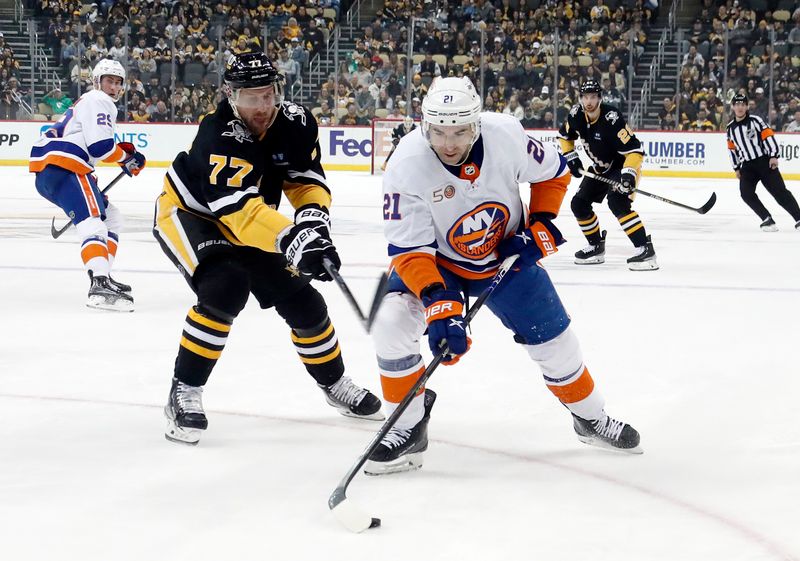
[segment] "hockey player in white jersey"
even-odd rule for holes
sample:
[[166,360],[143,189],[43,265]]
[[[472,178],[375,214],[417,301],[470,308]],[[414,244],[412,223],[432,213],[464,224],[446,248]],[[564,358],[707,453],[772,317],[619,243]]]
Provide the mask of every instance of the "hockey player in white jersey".
[[119,164],[128,176],[137,175],[146,164],[145,157],[129,142],[115,143],[114,131],[117,114],[116,102],[125,85],[125,70],[119,62],[107,58],[97,63],[93,71],[94,89],[81,96],[57,123],[46,130],[31,150],[29,170],[36,173],[35,187],[42,196],[62,208],[75,226],[81,241],[81,256],[90,280],[87,307],[119,311],[133,311],[133,300],[130,287],[111,278],[111,269],[117,249],[122,218],[119,210],[100,193],[93,171],[97,161]]
[[[431,351],[435,354],[445,340],[451,352],[443,364],[454,364],[471,346],[463,321],[465,298],[479,294],[490,282],[502,259],[518,253],[518,263],[488,299],[486,306],[501,320],[541,369],[547,387],[573,415],[573,428],[582,442],[639,454],[639,433],[629,425],[605,414],[604,401],[584,363],[578,341],[570,328],[570,319],[539,260],[555,252],[564,239],[552,221],[556,218],[570,179],[565,161],[555,148],[528,137],[517,119],[496,113],[481,113],[481,99],[467,78],[444,78],[435,82],[422,103],[422,127],[403,137],[383,177],[385,233],[392,264],[388,290],[372,328],[387,413],[392,412],[426,368],[419,347],[426,328]],[[427,445],[427,423],[436,394],[422,389],[365,464],[366,473],[375,475],[419,468]],[[529,213],[520,199],[519,183],[530,183]]]

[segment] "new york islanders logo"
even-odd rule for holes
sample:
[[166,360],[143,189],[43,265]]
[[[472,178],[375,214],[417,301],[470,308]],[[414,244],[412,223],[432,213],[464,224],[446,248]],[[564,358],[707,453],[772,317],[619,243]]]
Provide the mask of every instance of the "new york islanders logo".
[[487,257],[494,251],[502,239],[510,216],[508,208],[500,202],[489,202],[480,205],[458,218],[448,232],[447,237],[450,246],[460,255],[468,259],[477,260]]

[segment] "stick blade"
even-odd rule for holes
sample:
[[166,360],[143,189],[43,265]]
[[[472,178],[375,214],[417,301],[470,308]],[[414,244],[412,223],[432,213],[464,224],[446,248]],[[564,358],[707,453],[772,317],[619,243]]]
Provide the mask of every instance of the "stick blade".
[[51,221],[51,236],[55,239],[56,239],[60,236],[60,232],[58,230],[55,226],[55,217],[53,217]]
[[715,204],[717,199],[715,191],[713,192],[708,202],[698,209],[699,214],[704,214],[708,212]]
[[330,507],[331,511],[336,519],[346,528],[352,532],[356,533],[360,533],[370,528],[379,527],[381,523],[379,519],[371,517],[360,509],[351,501],[346,498],[334,506]]
[[365,324],[366,330],[368,333],[370,332],[376,316],[386,292],[389,276],[384,272],[379,279],[368,314]]

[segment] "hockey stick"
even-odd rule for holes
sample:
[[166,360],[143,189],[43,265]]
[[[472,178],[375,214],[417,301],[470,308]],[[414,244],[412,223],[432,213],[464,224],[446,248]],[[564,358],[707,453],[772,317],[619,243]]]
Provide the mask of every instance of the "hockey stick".
[[[53,217],[51,223],[51,234],[54,239],[56,239],[69,229],[73,224],[71,221],[67,222],[62,228],[55,228],[55,217]],[[125,175],[126,175],[124,171],[118,174],[101,192],[101,194],[105,194],[107,192]]]
[[[351,531],[359,533],[369,528],[379,527],[381,523],[380,519],[369,516],[347,499],[346,494],[347,488],[357,473],[406,409],[407,409],[420,387],[424,385],[449,352],[446,342],[394,411],[389,417],[358,459],[344,476],[329,498],[328,503],[329,508],[340,523]],[[488,287],[481,293],[465,318],[465,327],[468,325],[514,264],[519,255],[512,255],[504,260]]]
[[[637,188],[635,192],[655,199],[665,203],[680,207],[701,214],[705,214],[714,206],[717,197],[714,191],[706,203],[700,207],[694,207],[666,198],[642,190]],[[611,179],[586,170],[581,173],[586,176],[608,184],[617,188],[622,187],[620,183]]]
[[364,327],[367,333],[369,333],[373,322],[382,301],[388,281],[388,275],[384,272],[379,279],[368,315],[365,316],[346,282],[334,265],[326,256],[323,260],[323,266],[339,287]]

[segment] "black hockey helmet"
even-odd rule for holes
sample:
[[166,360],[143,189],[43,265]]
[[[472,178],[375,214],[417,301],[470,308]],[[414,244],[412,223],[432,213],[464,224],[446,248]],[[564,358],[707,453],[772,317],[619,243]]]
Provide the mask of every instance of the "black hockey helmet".
[[580,95],[591,93],[595,93],[602,96],[602,88],[600,84],[597,80],[593,79],[586,79],[580,86]]
[[748,104],[749,100],[746,94],[742,93],[737,93],[732,97],[731,101],[731,105],[733,105],[739,103],[743,103],[746,105]]
[[275,84],[277,86],[282,80],[282,76],[274,66],[265,53],[258,51],[256,52],[248,52],[232,55],[227,61],[223,77],[226,84],[230,89],[247,88],[256,88]]

